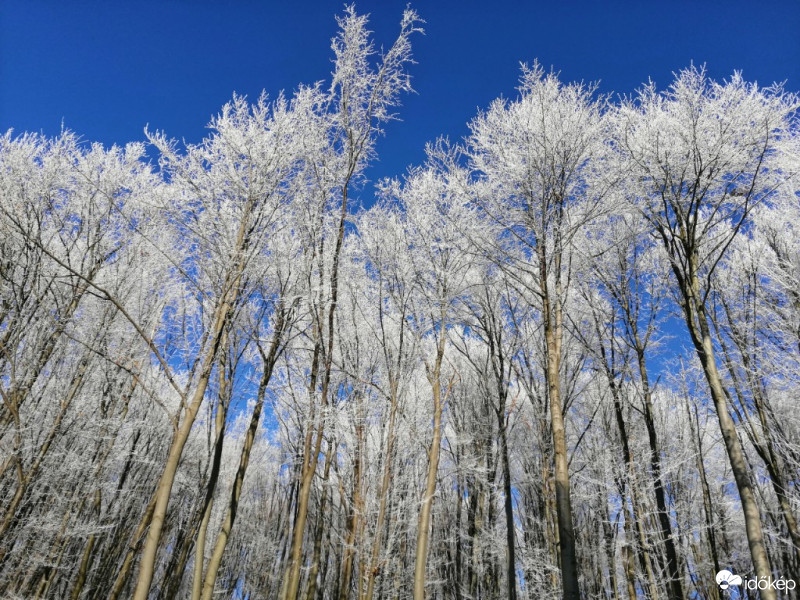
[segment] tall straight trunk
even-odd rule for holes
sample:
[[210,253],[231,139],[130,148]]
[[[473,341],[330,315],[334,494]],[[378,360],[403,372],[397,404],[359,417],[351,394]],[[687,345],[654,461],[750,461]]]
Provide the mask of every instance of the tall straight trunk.
[[[689,265],[689,279],[682,279],[677,272],[678,280],[683,282],[683,308],[687,325],[711,393],[728,457],[730,461],[740,498],[745,522],[745,528],[751,555],[756,575],[759,579],[766,579],[771,576],[771,569],[763,534],[761,518],[743,448],[736,431],[736,426],[728,411],[727,397],[719,374],[705,306],[700,296],[700,287],[696,256],[690,256]],[[760,591],[762,600],[778,600],[775,590],[765,589]]]
[[[542,488],[543,504],[544,532],[548,555],[559,571],[561,563],[559,535],[555,504],[554,481],[550,460],[551,450],[548,445],[541,459],[542,474]],[[540,438],[547,443],[550,432],[543,416],[539,422]],[[557,589],[559,576],[557,570],[553,569],[549,573],[550,584],[553,589]]]
[[295,469],[296,472],[291,484],[284,514],[286,515],[284,526],[281,532],[281,539],[286,541],[282,545],[277,564],[284,575],[275,579],[279,590],[278,597],[284,599],[288,586],[288,577],[285,576],[290,566],[290,561],[291,545],[293,537],[293,524],[297,509],[296,500],[299,493],[300,471],[301,466],[299,464]]
[[434,388],[433,438],[429,450],[429,459],[425,490],[423,496],[421,508],[419,515],[415,560],[414,589],[413,596],[414,600],[425,600],[426,565],[430,535],[431,517],[434,496],[436,488],[436,479],[438,468],[442,433],[441,429],[442,419],[442,411],[439,382],[435,382]]
[[602,524],[605,543],[605,548],[609,566],[609,581],[612,591],[614,600],[619,600],[619,586],[617,578],[616,551],[616,528],[618,525],[618,521],[612,526],[610,514],[606,500],[606,514]]
[[544,328],[546,352],[546,379],[550,409],[552,436],[553,440],[555,492],[559,539],[559,550],[561,567],[563,600],[580,600],[575,538],[572,512],[565,424],[561,396],[560,375],[562,328],[562,311],[560,281],[560,260],[555,256],[556,290],[552,299],[548,291],[548,274],[546,258],[543,247],[540,251],[540,284],[542,291]]
[[[317,315],[317,337],[312,365],[311,381],[309,387],[309,396],[313,406],[316,389],[316,380],[318,365],[317,359],[322,351],[324,360],[320,401],[323,406],[327,405],[333,357],[334,320],[338,301],[338,276],[340,255],[344,237],[348,203],[349,176],[343,185],[341,208],[330,276],[331,300],[327,315],[327,323],[323,323],[324,316]],[[313,436],[310,429],[305,441],[302,471],[289,565],[285,577],[285,584],[281,596],[281,600],[296,600],[299,592],[302,551],[312,481],[316,470],[324,432],[324,419],[320,416],[316,431],[316,437],[313,441],[313,453],[310,448]],[[327,340],[323,333],[327,324]],[[320,261],[324,257],[320,251]]]
[[[339,600],[347,600],[351,581],[355,554],[355,545],[360,533],[363,516],[362,483],[362,469],[364,437],[364,424],[356,422],[356,453],[354,462],[353,485],[352,498],[350,504],[350,513],[347,520],[347,534],[341,574],[341,583],[338,596]],[[357,414],[356,419],[361,419],[361,414]],[[362,412],[357,408],[358,413]]]
[[[686,408],[690,426],[693,436],[696,440],[697,445],[696,450],[696,465],[700,478],[708,543],[714,568],[714,573],[721,571],[721,566],[714,527],[713,508],[707,476],[703,460],[703,449],[698,417],[696,407],[693,415],[690,409],[687,396],[686,403]],[[718,596],[717,586],[713,584],[712,600],[717,600]],[[697,426],[695,430],[695,422]]]
[[[486,498],[484,484],[479,478],[475,477],[471,479],[473,485],[469,492],[468,523],[468,532],[469,554],[467,577],[468,581],[468,592],[470,597],[474,598],[478,597],[480,562],[480,549],[479,538],[482,534],[484,521],[484,509]],[[484,460],[484,455],[479,446],[477,453],[479,458],[478,469],[482,467]]]
[[418,524],[413,591],[413,600],[425,600],[426,567],[431,525],[431,516],[434,496],[436,488],[442,433],[442,419],[443,403],[441,391],[441,368],[444,352],[445,337],[446,333],[444,327],[442,327],[434,365],[428,376],[432,386],[433,406],[433,436],[428,454],[429,456],[426,483],[418,520]]
[[643,390],[644,402],[644,410],[643,414],[648,435],[648,440],[650,451],[650,469],[653,482],[658,518],[665,549],[667,573],[669,577],[667,584],[668,600],[684,600],[685,594],[675,545],[672,533],[670,518],[666,503],[666,495],[661,466],[661,452],[656,429],[652,401],[652,397],[645,360],[644,350],[639,339],[636,334],[636,343],[637,361]]
[[648,547],[647,538],[642,521],[642,517],[637,495],[634,459],[630,446],[626,423],[624,419],[619,390],[611,372],[607,369],[610,387],[614,405],[615,419],[620,437],[624,462],[626,466],[629,482],[631,505],[631,515],[638,540],[637,553],[641,566],[647,577],[649,597],[653,600],[657,600],[658,592],[651,558]]
[[[295,600],[299,597],[300,575],[300,567],[302,556],[302,548],[309,503],[311,486],[316,469],[324,432],[324,420],[319,416],[319,423],[309,423],[309,428],[305,436],[296,505],[288,563],[280,596],[281,600]],[[312,411],[318,373],[318,359],[321,341],[319,337],[316,341],[309,386],[309,397],[312,403]]]
[[[454,591],[455,600],[462,600],[463,594],[463,547],[461,538],[461,534],[463,527],[463,520],[464,488],[461,478],[457,478],[456,489],[458,495],[456,507],[456,514],[455,527],[457,534],[454,538],[455,551],[454,562],[452,568],[453,576],[452,583]],[[462,462],[459,457],[458,462]]]
[[495,409],[498,425],[500,447],[499,447],[503,479],[504,509],[506,524],[506,569],[507,591],[509,600],[516,600],[516,568],[515,545],[515,528],[513,512],[513,500],[511,490],[511,479],[509,453],[507,436],[508,424],[506,413],[506,405],[508,394],[508,388],[506,384],[505,358],[502,346],[502,330],[492,312],[487,311],[487,316],[484,321],[484,326],[489,347],[492,369],[497,390],[498,405]]
[[647,533],[645,529],[644,520],[638,496],[638,489],[636,485],[636,478],[632,476],[630,486],[631,510],[638,540],[638,547],[640,558],[640,562],[644,570],[647,577],[649,596],[651,600],[658,600],[659,596],[655,573],[653,567],[653,562],[651,554],[649,550],[650,546]]
[[[748,433],[754,448],[766,466],[793,548],[794,559],[797,565],[790,573],[795,581],[800,579],[800,533],[787,492],[787,486],[782,456],[773,440],[773,426],[774,414],[770,411],[762,384],[754,372],[754,365],[744,341],[744,336],[739,329],[727,303],[723,300],[723,305],[727,319],[732,330],[732,338],[738,349],[745,372],[745,379],[751,393],[760,428],[760,433],[751,423],[750,410],[743,409],[745,419],[749,425]],[[739,378],[733,366],[732,358],[725,343],[720,341],[727,369],[743,408],[745,404]],[[719,336],[719,327],[717,321],[713,320],[716,332]],[[757,316],[752,316],[754,322]]]
[[[325,593],[326,589],[324,583],[326,580],[329,564],[331,561],[331,554],[336,552],[331,542],[332,528],[328,527],[325,532],[325,540],[323,550],[323,555],[320,567],[319,576],[319,580],[322,584],[316,590],[316,600],[324,600]],[[313,599],[309,598],[309,600],[315,600]]]
[[372,600],[376,577],[380,570],[379,560],[383,535],[385,526],[389,488],[391,484],[392,470],[392,461],[395,437],[395,424],[397,409],[397,381],[392,381],[390,389],[390,410],[382,477],[379,495],[379,507],[375,535],[367,571],[366,591],[361,600]]
[[622,548],[624,570],[626,575],[627,591],[629,600],[637,600],[638,596],[636,592],[635,577],[634,553],[630,546],[626,544]]
[[203,571],[205,562],[205,552],[207,532],[214,504],[214,495],[219,477],[221,463],[227,412],[226,390],[229,383],[225,373],[224,354],[218,365],[218,375],[219,387],[217,408],[215,418],[215,434],[211,472],[207,483],[202,515],[195,545],[195,558],[192,583],[192,600],[199,600],[202,588]]
[[[491,444],[485,444],[487,469],[486,474],[485,486],[487,490],[487,498],[485,531],[495,531],[497,519],[497,513],[498,499],[496,495],[496,488],[497,464],[494,460],[494,451]],[[484,575],[484,594],[491,598],[499,597],[501,571],[498,561],[498,553],[490,552],[486,545],[481,545],[482,561],[487,565]]]
[[311,566],[308,577],[308,585],[306,593],[306,600],[314,600],[316,596],[317,586],[317,580],[322,552],[322,545],[325,529],[325,514],[327,507],[328,486],[327,484],[330,474],[330,469],[333,459],[337,442],[333,439],[326,454],[325,464],[323,469],[322,494],[319,505],[319,516],[318,514],[313,548]]
[[503,476],[504,506],[506,525],[507,565],[506,571],[507,577],[508,596],[509,600],[516,600],[516,570],[515,547],[515,529],[513,511],[513,501],[511,487],[511,479],[509,455],[507,436],[507,425],[504,406],[501,406],[501,410],[498,412],[501,456]]

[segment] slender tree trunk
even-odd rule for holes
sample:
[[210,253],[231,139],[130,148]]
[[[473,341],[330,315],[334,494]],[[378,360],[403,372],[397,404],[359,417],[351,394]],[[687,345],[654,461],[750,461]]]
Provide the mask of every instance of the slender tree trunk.
[[[324,422],[321,416],[318,424],[309,423],[309,429],[305,437],[299,485],[297,493],[297,503],[291,542],[290,555],[281,595],[281,600],[297,600],[299,592],[303,539],[307,517],[311,486],[316,469],[324,432]],[[309,396],[313,405],[316,386],[319,353],[321,341],[316,342],[309,388]]]
[[[331,292],[331,300],[327,315],[327,340],[323,333],[325,326],[323,316],[317,316],[317,337],[312,365],[311,381],[309,387],[309,396],[313,405],[316,388],[316,371],[318,367],[317,359],[323,349],[323,343],[327,342],[324,348],[324,363],[322,376],[321,405],[327,406],[333,355],[334,322],[336,309],[338,302],[338,273],[341,250],[344,237],[348,202],[348,179],[342,187],[342,202],[330,276]],[[296,600],[299,592],[302,551],[311,486],[316,469],[324,432],[324,419],[320,417],[316,433],[313,453],[309,456],[311,437],[307,437],[304,451],[303,464],[296,516],[292,541],[292,548],[290,561],[286,576],[286,585],[281,597],[284,600]]]
[[[480,580],[479,576],[480,558],[480,547],[479,540],[482,534],[485,499],[485,493],[483,483],[479,478],[472,478],[473,485],[469,490],[470,503],[468,510],[468,539],[470,547],[470,555],[468,565],[468,588],[469,596],[473,598],[478,597]],[[478,447],[479,457],[478,469],[482,466],[483,456],[482,450]]]
[[[76,582],[71,594],[71,600],[77,600],[80,596],[81,592],[86,581],[93,550],[96,542],[96,536],[93,532],[87,541],[79,568]],[[96,514],[100,514],[101,500],[101,493],[98,488],[95,493],[95,497],[92,509]]]
[[[768,404],[761,384],[754,372],[753,364],[748,349],[743,341],[744,336],[737,326],[728,304],[723,299],[725,314],[732,330],[732,338],[738,349],[746,375],[746,382],[752,394],[752,401],[757,413],[761,434],[751,423],[750,412],[745,405],[740,380],[733,366],[731,356],[725,343],[721,340],[721,345],[727,368],[737,395],[743,408],[744,418],[749,426],[748,433],[754,448],[766,466],[787,529],[793,546],[795,560],[800,569],[800,536],[796,519],[786,492],[787,486],[784,474],[783,460],[773,440],[772,423],[773,414],[768,415]],[[795,580],[800,580],[800,572],[793,568],[791,574]],[[712,322],[719,337],[720,329],[715,318]],[[757,318],[753,315],[753,322]]]
[[508,444],[507,439],[506,422],[504,406],[501,406],[501,410],[498,414],[499,423],[500,447],[503,475],[504,506],[506,525],[507,565],[508,600],[516,600],[516,570],[515,547],[515,529],[513,511],[513,501],[511,487],[511,479]]
[[658,589],[655,576],[651,554],[649,550],[649,544],[638,496],[635,476],[631,475],[630,489],[631,491],[631,510],[638,540],[640,556],[640,561],[647,577],[649,596],[652,600],[656,600],[659,598]]
[[417,542],[415,560],[414,591],[413,596],[415,600],[425,600],[426,565],[430,533],[432,507],[436,486],[441,440],[441,434],[442,412],[439,385],[437,381],[434,385],[433,439],[429,451],[429,460],[425,491],[424,492],[418,522]]
[[[335,550],[331,542],[332,528],[327,526],[325,533],[325,539],[323,553],[322,563],[320,568],[319,579],[322,584],[317,589],[316,600],[324,600],[325,593],[326,589],[324,583],[326,580],[329,564],[331,561],[331,556],[335,551]],[[309,600],[315,600],[310,598],[309,598]]]
[[222,287],[222,295],[213,313],[211,329],[204,347],[204,356],[200,359],[201,369],[195,389],[189,402],[184,404],[184,412],[183,419],[173,435],[165,464],[155,492],[155,506],[140,560],[139,573],[133,599],[138,600],[147,600],[154,572],[156,557],[169,501],[179,462],[198,412],[202,404],[219,350],[225,336],[225,329],[239,297],[245,259],[244,254],[249,242],[250,215],[255,201],[248,201],[240,221],[234,246],[233,267],[226,277]]
[[[356,423],[356,453],[354,462],[353,485],[352,499],[350,505],[350,513],[348,517],[347,533],[342,568],[341,585],[338,596],[339,600],[347,600],[352,576],[356,540],[359,535],[361,522],[363,517],[362,486],[363,434],[364,423]],[[357,414],[356,419],[361,419],[363,415]]]
[[636,591],[635,578],[634,552],[628,544],[627,544],[622,547],[623,561],[626,577],[627,589],[629,600],[637,600],[637,595]]
[[219,478],[227,413],[226,389],[229,381],[225,375],[225,362],[223,358],[218,365],[218,376],[219,386],[217,408],[215,418],[215,438],[213,448],[212,466],[206,488],[206,492],[204,500],[202,517],[195,545],[195,558],[192,583],[192,600],[198,600],[202,591],[203,575],[205,560],[205,552],[207,531],[214,504],[214,495]]
[[557,299],[551,313],[550,302],[545,291],[543,312],[547,361],[546,377],[549,397],[555,468],[554,478],[560,552],[563,596],[564,600],[580,600],[574,528],[573,523],[568,464],[566,434],[560,390],[560,370],[561,308]]
[[325,514],[327,507],[328,485],[331,464],[334,456],[337,442],[332,440],[326,454],[325,464],[323,470],[322,495],[320,500],[319,515],[318,514],[313,548],[311,566],[308,577],[308,587],[306,593],[306,600],[314,600],[316,595],[317,587],[317,580],[322,552],[322,545],[325,529]]
[[159,586],[158,600],[170,600],[178,595],[183,580],[183,576],[194,546],[194,541],[202,519],[202,512],[198,510],[190,519],[188,525],[178,531],[174,547]]
[[154,496],[156,501],[150,525],[143,549],[136,588],[133,595],[134,600],[147,600],[154,572],[157,551],[174,480],[183,450],[204,397],[215,359],[221,333],[228,316],[229,306],[225,303],[217,312],[212,347],[208,349],[198,384],[190,404],[186,408],[186,413],[179,428],[173,437],[168,456]]
[[669,579],[667,586],[669,600],[683,600],[685,596],[675,543],[672,534],[672,529],[666,503],[666,495],[661,466],[661,452],[655,425],[651,393],[645,359],[644,351],[636,334],[636,343],[637,361],[643,390],[644,402],[644,418],[647,431],[650,451],[650,466],[653,482],[658,516],[662,537],[664,541],[667,565],[666,566]]
[[434,496],[436,488],[442,433],[442,413],[443,407],[440,378],[446,332],[442,326],[435,364],[428,376],[432,386],[433,402],[433,438],[428,452],[429,456],[426,483],[418,520],[417,542],[416,549],[413,594],[414,600],[425,600],[426,567],[431,525],[431,516]]
[[379,562],[383,533],[385,526],[389,488],[391,484],[392,468],[392,460],[394,448],[395,426],[397,407],[397,382],[393,381],[390,388],[390,410],[382,478],[379,496],[379,507],[375,534],[368,568],[366,590],[362,600],[372,600],[376,577],[380,570]]
[[[453,589],[455,600],[462,600],[463,594],[463,547],[462,543],[464,491],[463,482],[459,476],[456,486],[456,490],[458,495],[456,501],[456,519],[455,528],[457,533],[454,537],[453,542],[455,546],[454,551],[455,556],[452,569],[453,573]],[[461,462],[460,456],[457,462]]]
[[694,422],[697,426],[696,428],[692,425],[697,443],[696,464],[700,478],[703,500],[704,510],[710,550],[715,571],[718,572],[721,568],[716,540],[716,536],[714,526],[713,506],[707,476],[703,459],[703,447],[696,407],[694,416],[690,411],[687,398],[687,409],[690,425]]
[[133,564],[135,555],[142,541],[142,537],[149,526],[155,509],[157,497],[154,495],[151,499],[130,542],[129,546],[121,567],[118,572],[113,586],[108,598],[108,600],[117,600],[125,587],[131,568]]
[[[554,477],[552,472],[550,458],[551,453],[549,447],[547,452],[542,457],[542,494],[544,498],[544,506],[545,536],[549,556],[560,572],[561,564],[559,533],[555,503]],[[541,439],[546,440],[550,434],[543,418],[540,423]],[[554,570],[550,571],[550,585],[555,590],[558,585],[558,573]]]
[[611,370],[607,366],[606,371],[613,400],[615,417],[622,448],[623,458],[628,476],[631,502],[631,515],[638,540],[637,554],[640,560],[641,566],[647,577],[649,597],[653,600],[658,600],[658,591],[647,541],[636,491],[636,477],[634,459],[631,449],[622,407],[619,388]]
[[608,502],[604,498],[606,505],[606,517],[603,522],[603,529],[606,545],[606,552],[609,564],[609,581],[614,600],[619,600],[619,586],[617,578],[616,547],[616,529],[618,526],[618,521],[615,523],[613,529],[608,508]]
[[218,572],[230,534],[235,521],[244,479],[249,463],[250,454],[254,443],[265,399],[265,395],[276,363],[280,353],[284,329],[286,325],[285,316],[282,312],[276,325],[269,351],[266,355],[262,351],[263,371],[257,394],[257,400],[250,421],[242,449],[239,462],[226,512],[211,555],[203,582],[202,595],[202,600],[208,600],[212,598]]
[[[756,575],[759,579],[765,579],[771,576],[771,569],[763,534],[760,511],[757,504],[748,468],[741,443],[737,434],[735,425],[728,411],[727,399],[717,367],[715,355],[705,308],[700,298],[700,286],[696,268],[690,266],[691,279],[684,286],[684,299],[683,306],[689,331],[711,392],[726,449],[739,493],[745,522],[745,528]],[[765,589],[761,591],[762,600],[778,600],[774,590]]]

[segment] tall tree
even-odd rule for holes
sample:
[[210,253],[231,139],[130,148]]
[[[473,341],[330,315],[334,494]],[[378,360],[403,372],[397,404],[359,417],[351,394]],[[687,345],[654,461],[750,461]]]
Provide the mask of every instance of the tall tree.
[[601,105],[593,98],[594,88],[576,84],[563,85],[554,73],[546,74],[538,64],[523,69],[518,99],[512,102],[499,100],[471,124],[470,156],[475,168],[489,185],[484,197],[479,197],[478,204],[488,220],[499,227],[500,232],[494,249],[498,262],[540,311],[545,338],[547,395],[549,401],[555,464],[555,487],[563,597],[576,600],[580,595],[568,461],[568,450],[561,379],[563,364],[564,313],[570,284],[571,259],[570,250],[576,231],[587,223],[597,203],[598,189],[589,187],[587,175],[598,151],[601,132]]
[[[629,176],[631,199],[651,225],[669,258],[676,296],[709,387],[741,501],[752,560],[757,577],[765,580],[772,572],[764,538],[761,515],[749,467],[730,410],[728,395],[721,378],[709,312],[709,299],[714,272],[738,233],[747,225],[753,207],[769,198],[786,175],[772,165],[777,145],[790,133],[790,118],[798,103],[778,87],[763,89],[745,82],[739,73],[723,84],[709,80],[704,71],[693,67],[680,72],[668,91],[659,94],[652,84],[644,88],[636,100],[626,101],[620,109],[613,143]],[[761,596],[770,600],[776,597],[774,590],[766,589]]]
[[[373,155],[375,142],[382,124],[394,118],[393,109],[398,103],[400,94],[411,90],[410,79],[405,69],[411,58],[410,36],[419,31],[417,14],[409,9],[404,12],[399,36],[389,50],[374,64],[375,48],[369,37],[366,17],[357,14],[351,6],[339,20],[340,30],[332,44],[336,59],[330,92],[320,105],[327,127],[316,137],[304,158],[304,173],[311,198],[319,207],[315,216],[321,226],[310,241],[317,263],[313,265],[318,279],[312,284],[316,294],[311,300],[315,343],[309,385],[309,396],[323,408],[330,402],[335,323],[339,282],[339,262],[344,238],[351,186],[358,181]],[[289,565],[286,572],[283,599],[295,599],[299,593],[302,550],[310,493],[324,434],[324,421],[320,420],[307,430],[302,456],[301,477]]]

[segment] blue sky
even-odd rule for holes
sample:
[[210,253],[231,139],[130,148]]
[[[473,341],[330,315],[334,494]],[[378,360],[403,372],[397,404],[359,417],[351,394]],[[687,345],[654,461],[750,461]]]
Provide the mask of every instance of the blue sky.
[[[344,4],[336,1],[294,2],[202,0],[122,1],[0,0],[0,130],[59,132],[62,123],[89,140],[110,144],[142,139],[145,124],[191,142],[199,140],[210,117],[236,91],[254,99],[264,88],[273,98],[279,91],[326,78],[331,69],[330,39],[336,31],[334,15],[341,12]],[[426,21],[426,35],[414,39],[416,64],[412,69],[417,95],[406,97],[400,112],[403,122],[391,124],[379,145],[380,161],[369,171],[370,179],[402,174],[408,165],[422,161],[424,143],[443,133],[456,140],[465,134],[467,122],[496,96],[514,96],[521,61],[539,60],[546,66],[554,66],[566,80],[601,80],[601,91],[630,93],[650,76],[661,85],[669,84],[672,72],[693,62],[706,63],[712,76],[721,78],[740,68],[747,79],[766,84],[785,79],[790,90],[800,90],[800,2],[685,1],[593,2],[477,2],[462,0],[411,3]],[[379,44],[392,42],[405,1],[358,1],[357,10],[369,13]]]

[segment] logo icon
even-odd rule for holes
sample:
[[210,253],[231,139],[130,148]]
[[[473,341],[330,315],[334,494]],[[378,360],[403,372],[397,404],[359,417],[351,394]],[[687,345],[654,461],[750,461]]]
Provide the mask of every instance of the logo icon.
[[721,590],[726,590],[732,585],[740,586],[743,582],[742,577],[738,575],[735,575],[731,572],[727,570],[721,570],[716,575],[715,579]]

